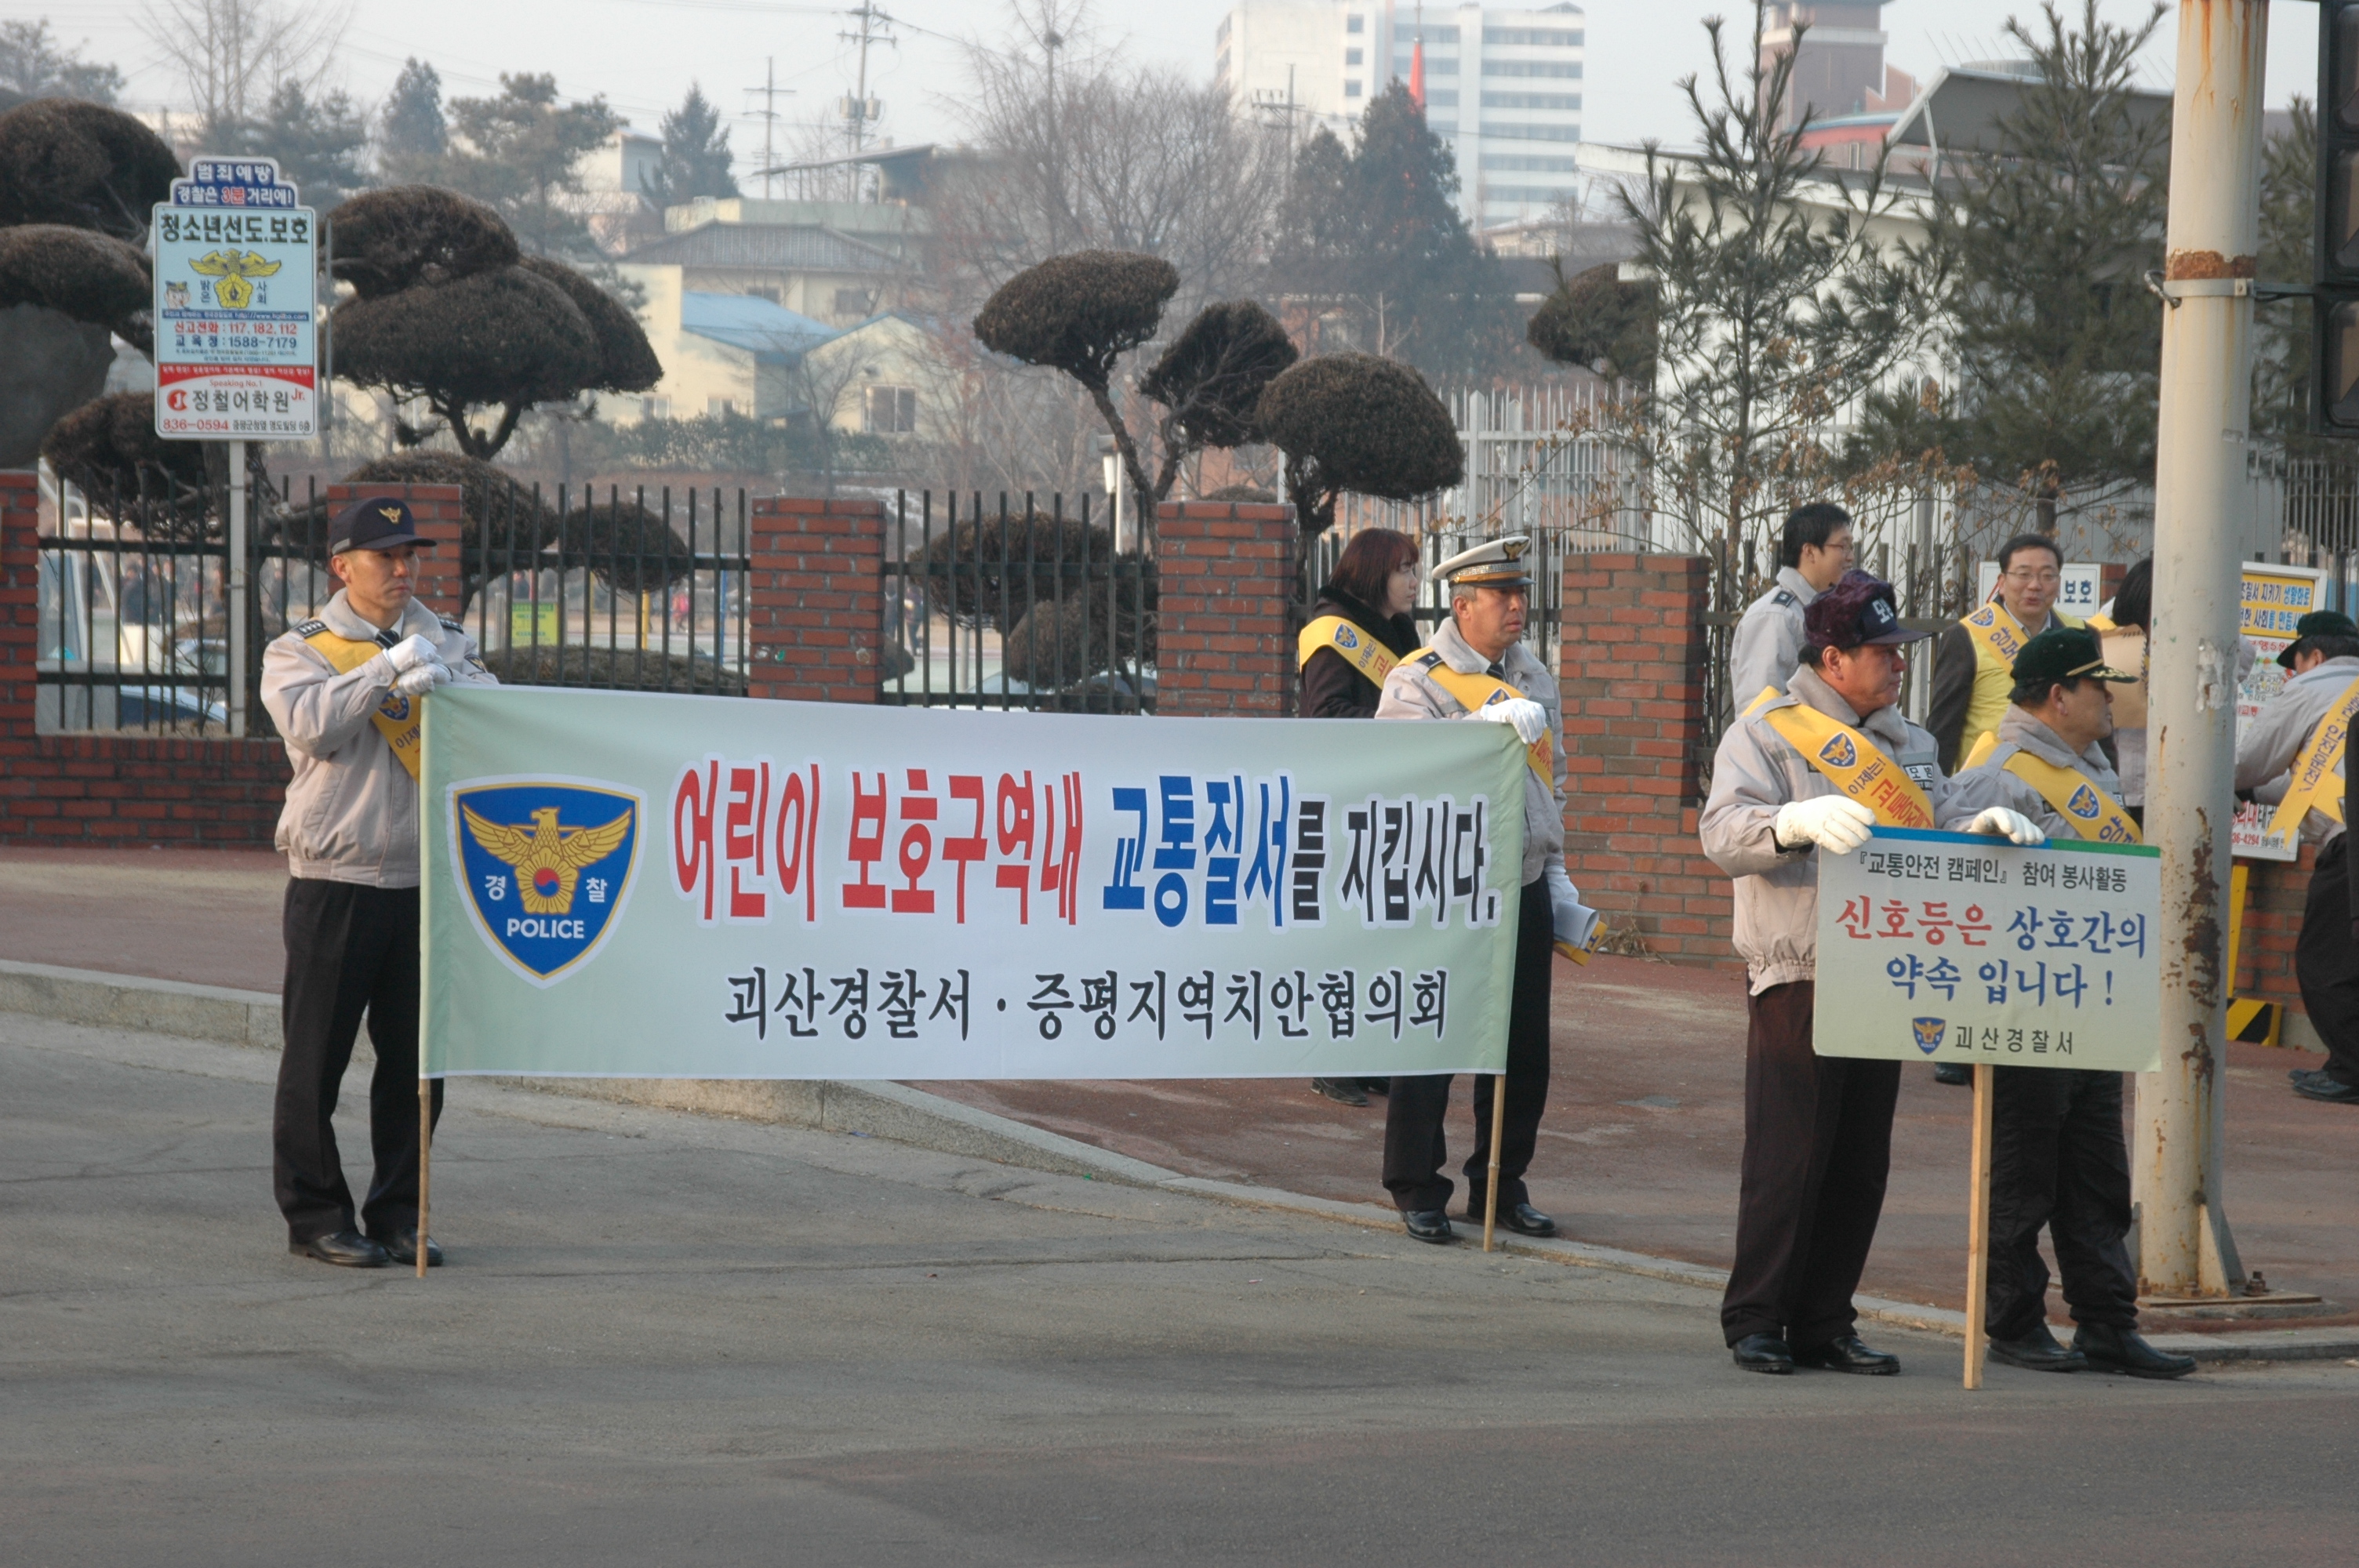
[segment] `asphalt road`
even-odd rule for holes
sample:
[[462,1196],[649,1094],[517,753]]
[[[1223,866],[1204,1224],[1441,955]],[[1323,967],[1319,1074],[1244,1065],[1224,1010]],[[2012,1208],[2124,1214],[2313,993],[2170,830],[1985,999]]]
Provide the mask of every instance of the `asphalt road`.
[[2209,1373],[2176,1386],[1994,1370],[1984,1393],[1959,1390],[1955,1342],[1881,1332],[1908,1365],[1899,1379],[1747,1377],[1727,1363],[1711,1297],[1658,1281],[1416,1246],[1394,1236],[804,1130],[763,1127],[461,1084],[437,1150],[438,1225],[454,1260],[423,1283],[406,1271],[343,1272],[288,1256],[268,1194],[266,1055],[0,1015],[0,1559],[13,1564],[1072,1563],[2344,1563],[2358,1531],[2349,1436],[2359,1425],[2359,1369],[2336,1363]]

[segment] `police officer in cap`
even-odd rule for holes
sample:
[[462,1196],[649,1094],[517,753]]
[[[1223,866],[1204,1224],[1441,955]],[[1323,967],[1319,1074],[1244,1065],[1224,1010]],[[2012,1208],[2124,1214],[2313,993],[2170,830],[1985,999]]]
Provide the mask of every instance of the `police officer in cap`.
[[[330,526],[330,570],[341,586],[314,620],[294,626],[266,648],[260,693],[294,766],[276,838],[291,873],[284,906],[284,1045],[274,1109],[274,1184],[294,1254],[358,1268],[416,1262],[419,1204],[419,812],[417,777],[423,704],[437,687],[454,682],[495,685],[458,622],[440,619],[414,600],[421,542],[410,509],[397,497],[372,497],[345,507]],[[369,1100],[374,1175],[358,1211],[343,1175],[331,1119],[364,1010],[376,1058]],[[432,1106],[439,1116],[442,1085],[435,1083]]]
[[2337,611],[2316,611],[2299,619],[2296,640],[2277,659],[2293,676],[2263,708],[2238,743],[2234,787],[2263,802],[2273,832],[2299,828],[2301,841],[2319,844],[2294,957],[2306,1012],[2328,1048],[2324,1067],[2291,1071],[2296,1094],[2328,1103],[2359,1106],[2359,943],[2354,940],[2347,834],[2342,817],[2348,732],[2359,711],[2359,625]]
[[1703,852],[1734,880],[1734,942],[1750,976],[1744,1152],[1734,1259],[1722,1309],[1724,1336],[1738,1367],[1763,1373],[1790,1374],[1798,1365],[1873,1375],[1897,1372],[1897,1357],[1868,1348],[1856,1336],[1853,1297],[1875,1235],[1886,1190],[1900,1063],[1813,1054],[1819,853],[1849,854],[1864,843],[1875,825],[2000,834],[2020,844],[2045,841],[2039,826],[2011,807],[1975,808],[1940,771],[1933,738],[1897,709],[1907,663],[1899,648],[1924,636],[1902,625],[1889,584],[1854,571],[1809,607],[1802,659],[1783,697],[1757,701],[1723,733],[1700,829]]
[[[2132,1217],[2129,1166],[2123,1130],[2123,1076],[2115,1071],[2000,1065],[1994,1074],[1994,1147],[1986,1303],[1990,1355],[2030,1370],[2070,1372],[2091,1367],[2150,1379],[2176,1379],[2194,1371],[2193,1358],[2157,1350],[2137,1333],[2136,1279],[2124,1241]],[[2038,819],[2050,834],[2125,845],[2141,841],[2140,827],[2120,801],[2121,785],[2100,743],[2112,732],[2112,686],[2136,683],[2138,674],[2107,666],[2098,633],[2087,629],[2052,629],[2029,638],[2014,662],[2010,705],[1997,724],[1995,746],[1984,762],[1957,775],[1961,798],[2014,807]],[[2047,1324],[2048,1271],[2038,1247],[2043,1227],[2051,1238],[2067,1304],[2077,1325],[2071,1347],[2058,1343]]]
[[[1531,1205],[1524,1179],[1535,1150],[1549,1076],[1549,996],[1553,946],[1585,953],[1594,939],[1598,916],[1582,905],[1563,865],[1564,765],[1559,687],[1544,664],[1523,644],[1531,582],[1523,561],[1527,535],[1492,540],[1441,561],[1428,576],[1451,587],[1451,619],[1440,626],[1430,645],[1403,658],[1384,680],[1378,719],[1472,720],[1508,725],[1526,749],[1524,853],[1506,1073],[1506,1098],[1496,1212],[1499,1224],[1527,1236],[1552,1236],[1556,1223]],[[1454,1240],[1446,1207],[1454,1185],[1443,1173],[1450,1075],[1394,1076],[1387,1108],[1384,1179],[1413,1238],[1438,1244]],[[1466,1217],[1479,1222],[1485,1209],[1495,1076],[1475,1077],[1473,1147],[1463,1167],[1468,1184]]]

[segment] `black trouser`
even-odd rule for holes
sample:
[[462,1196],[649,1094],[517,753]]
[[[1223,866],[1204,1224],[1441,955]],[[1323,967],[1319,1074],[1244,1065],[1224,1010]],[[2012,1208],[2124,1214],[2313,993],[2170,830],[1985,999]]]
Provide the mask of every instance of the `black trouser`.
[[2326,1073],[2344,1084],[2359,1087],[2359,943],[2354,940],[2352,892],[2348,854],[2349,834],[2343,834],[2320,850],[2310,884],[2296,953],[2296,972],[2308,1016],[2327,1047]]
[[2136,1323],[2136,1278],[2124,1242],[2130,1220],[2130,1177],[2123,1125],[2122,1076],[2118,1072],[1997,1066],[1994,1078],[1994,1150],[1986,1303],[1988,1335],[2001,1340],[2021,1339],[2044,1323],[2049,1271],[2037,1246],[2043,1225],[2049,1230],[2071,1314],[2077,1324],[2129,1328]]
[[1853,1332],[1856,1318],[1852,1301],[1879,1220],[1889,1167],[1890,1135],[1902,1064],[1886,1061],[1816,1056],[1811,1048],[1814,982],[1777,985],[1750,998],[1745,1087],[1745,1132],[1734,1258],[1722,1311],[1725,1340],[1731,1345],[1756,1332],[1779,1335],[1798,1349],[1811,1349]]
[[[359,1217],[369,1235],[382,1237],[417,1226],[419,1201],[418,1027],[419,1006],[419,892],[293,878],[288,886],[283,922],[287,963],[283,1000],[284,1046],[273,1114],[275,1193],[296,1244],[354,1227],[354,1206],[343,1175],[331,1119],[364,1010],[377,1059],[369,1094],[375,1173]],[[439,1119],[443,1085],[433,1086],[433,1108]]]
[[[1552,915],[1544,878],[1527,884],[1521,893],[1506,1055],[1506,1093],[1500,1168],[1499,1205],[1503,1208],[1529,1200],[1523,1178],[1532,1160],[1549,1079],[1549,994],[1553,959]],[[1441,1172],[1447,1158],[1444,1131],[1451,1075],[1394,1076],[1387,1102],[1383,1181],[1401,1211],[1445,1209],[1455,1188]],[[1495,1076],[1484,1074],[1474,1076],[1473,1151],[1465,1164],[1471,1211],[1480,1212],[1487,1188]]]

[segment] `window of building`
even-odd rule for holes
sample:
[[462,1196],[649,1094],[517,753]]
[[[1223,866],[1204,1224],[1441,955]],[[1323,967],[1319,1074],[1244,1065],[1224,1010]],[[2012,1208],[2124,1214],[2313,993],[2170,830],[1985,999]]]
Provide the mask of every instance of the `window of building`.
[[1358,15],[1349,15],[1346,20],[1347,34],[1359,35],[1364,31],[1364,18]]
[[778,287],[765,286],[748,286],[742,290],[745,297],[763,299],[774,304],[780,303],[780,293]]
[[[1460,40],[1460,29],[1453,26],[1431,26],[1423,28],[1423,39],[1430,48],[1436,45],[1458,46]],[[1396,42],[1413,42],[1418,38],[1419,29],[1413,22],[1396,22],[1395,28]]]
[[1479,161],[1482,170],[1538,173],[1576,173],[1580,168],[1577,159],[1571,157],[1536,155],[1507,155],[1484,153]]
[[738,411],[735,400],[728,397],[709,397],[706,401],[706,415],[710,417],[723,417],[734,415]]
[[916,394],[911,386],[871,385],[864,388],[864,429],[870,434],[912,434],[916,427]]
[[671,401],[669,396],[651,395],[641,398],[641,411],[643,417],[652,419],[669,419],[671,413]]
[[1459,94],[1457,89],[1428,88],[1425,94],[1426,105],[1430,108],[1453,108],[1458,105]]
[[1345,62],[1348,67],[1357,67],[1364,63],[1364,51],[1357,48],[1346,49]]
[[1362,83],[1356,80],[1350,80],[1344,83],[1344,97],[1357,99],[1362,95]]
[[1482,105],[1485,108],[1578,112],[1582,106],[1581,94],[1490,92],[1485,90],[1481,96]]
[[1545,124],[1527,123],[1504,123],[1484,122],[1478,134],[1485,139],[1562,142],[1578,142],[1581,138],[1579,124]]
[[854,287],[841,287],[834,291],[833,314],[840,318],[864,318],[869,314],[873,307],[873,294],[869,290]]
[[[1440,56],[1430,53],[1426,56],[1425,68],[1428,76],[1456,76],[1460,63],[1455,56]],[[1405,54],[1396,56],[1394,63],[1395,74],[1406,79],[1411,71],[1412,57]]]
[[1578,61],[1512,60],[1485,59],[1482,72],[1487,76],[1558,78],[1580,79],[1583,72],[1582,63]]
[[1543,207],[1560,200],[1569,200],[1575,192],[1572,187],[1496,185],[1486,183],[1481,189],[1481,196],[1486,205],[1511,204]]
[[1536,28],[1487,27],[1484,31],[1484,44],[1495,46],[1527,46],[1577,48],[1583,44],[1583,32],[1579,30]]

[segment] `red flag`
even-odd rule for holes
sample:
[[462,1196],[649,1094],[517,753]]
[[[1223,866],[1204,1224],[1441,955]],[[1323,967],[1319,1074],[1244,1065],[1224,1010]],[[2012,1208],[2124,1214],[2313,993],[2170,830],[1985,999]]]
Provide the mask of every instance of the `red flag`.
[[1414,42],[1408,81],[1408,91],[1413,102],[1422,110],[1425,106],[1424,67],[1421,37]]

